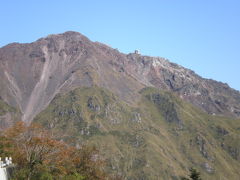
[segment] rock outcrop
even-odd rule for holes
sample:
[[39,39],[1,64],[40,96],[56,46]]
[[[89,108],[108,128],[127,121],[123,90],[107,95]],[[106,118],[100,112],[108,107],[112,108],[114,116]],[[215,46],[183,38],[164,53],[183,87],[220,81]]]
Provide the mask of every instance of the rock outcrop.
[[173,91],[183,99],[189,102],[211,114],[220,114],[240,117],[240,93],[227,85],[216,81],[202,78],[192,71],[170,62],[164,58],[143,56],[137,53],[125,54],[118,52],[117,50],[100,43],[91,41],[87,38],[79,33],[75,32],[66,32],[62,34],[51,35],[28,44],[23,44],[15,43],[5,46],[0,49],[0,95],[8,104],[21,110],[22,114],[22,120],[29,122],[48,105],[57,94],[61,92],[66,92],[77,87],[88,87],[96,85],[108,89],[116,94],[123,100],[129,103],[135,103],[138,99],[138,93],[142,88],[150,86],[165,90]]

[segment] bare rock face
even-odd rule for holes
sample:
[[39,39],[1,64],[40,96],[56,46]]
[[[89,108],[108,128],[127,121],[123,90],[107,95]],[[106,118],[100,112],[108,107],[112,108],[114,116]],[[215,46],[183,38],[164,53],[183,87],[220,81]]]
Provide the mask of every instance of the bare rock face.
[[240,113],[240,92],[231,88],[226,84],[209,79],[205,79],[199,76],[192,71],[176,64],[170,62],[166,59],[153,57],[142,56],[135,54],[127,55],[129,67],[131,67],[129,70],[131,75],[135,77],[139,81],[148,86],[153,86],[162,89],[175,92],[177,94],[183,99],[195,105],[210,114],[220,114],[234,116],[239,117]]
[[113,58],[108,52],[102,51],[101,46],[92,42],[82,35],[74,32],[68,32],[58,35],[51,35],[45,38],[40,39],[34,43],[26,44],[10,44],[0,49],[0,79],[1,87],[0,94],[3,99],[9,104],[20,109],[23,115],[22,120],[29,122],[40,112],[44,109],[55,96],[58,93],[68,91],[76,87],[85,86],[91,86],[96,85],[107,88],[116,93],[121,97],[126,100],[132,101],[136,96],[134,93],[137,89],[141,89],[143,86],[130,77],[125,75],[120,75],[120,72],[115,72],[110,63],[109,63]]
[[79,33],[75,32],[64,32],[66,33],[55,35],[50,35],[46,38],[42,38],[33,43],[25,44],[14,43],[0,48],[0,95],[4,101],[13,106],[20,109],[23,115],[21,119],[27,122],[31,122],[33,118],[47,106],[58,93],[66,92],[77,87],[88,86],[98,86],[103,87],[111,91],[117,95],[123,100],[129,103],[134,103],[138,101],[138,93],[143,87],[151,86],[175,92],[182,98],[199,107],[209,113],[236,116],[240,117],[240,93],[232,89],[226,84],[202,78],[197,75],[192,71],[170,62],[163,58],[143,56],[133,53],[127,55],[98,42],[92,42],[87,38]]

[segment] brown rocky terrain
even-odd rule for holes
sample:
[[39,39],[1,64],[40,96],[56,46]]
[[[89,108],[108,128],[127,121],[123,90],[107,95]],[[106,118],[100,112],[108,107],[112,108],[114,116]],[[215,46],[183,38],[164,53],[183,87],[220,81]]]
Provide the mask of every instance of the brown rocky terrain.
[[68,91],[77,87],[87,87],[96,85],[108,89],[116,94],[123,100],[134,105],[138,98],[138,93],[143,87],[151,86],[174,92],[183,99],[204,110],[210,114],[220,114],[240,117],[240,93],[230,87],[226,84],[212,80],[202,78],[190,70],[170,62],[164,58],[144,56],[135,53],[125,54],[121,53],[117,50],[100,43],[91,41],[87,38],[79,33],[75,32],[64,32],[66,33],[55,35],[50,35],[46,38],[42,38],[33,43],[25,44],[15,43],[5,46],[0,49],[0,97],[10,105],[19,109],[22,113],[22,120],[29,122],[40,112],[45,108],[58,93]]

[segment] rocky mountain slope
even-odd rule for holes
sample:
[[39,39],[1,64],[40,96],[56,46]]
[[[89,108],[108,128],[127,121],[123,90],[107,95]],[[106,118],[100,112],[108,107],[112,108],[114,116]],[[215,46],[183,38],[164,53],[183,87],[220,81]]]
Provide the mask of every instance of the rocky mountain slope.
[[235,179],[240,176],[238,171],[239,165],[240,148],[239,141],[240,93],[227,85],[216,81],[202,78],[190,70],[170,62],[164,58],[144,56],[137,53],[124,54],[102,43],[94,42],[77,32],[67,32],[62,34],[50,35],[35,42],[27,44],[14,43],[0,48],[0,123],[6,127],[19,118],[28,123],[35,121],[40,122],[53,131],[62,134],[64,140],[73,139],[77,145],[87,142],[99,145],[109,160],[109,171],[116,171],[128,179],[162,179],[173,179],[185,172],[188,167],[193,166],[199,167],[206,178],[217,179],[221,176],[226,179],[231,176]]
[[131,54],[125,55],[101,43],[94,43],[79,33],[73,32],[67,32],[62,34],[48,36],[29,44],[20,44],[16,43],[10,44],[0,49],[0,81],[1,85],[0,96],[9,104],[20,109],[23,115],[22,119],[25,121],[31,121],[40,112],[45,108],[57,93],[67,91],[75,87],[97,85],[108,89],[120,96],[123,100],[131,102],[137,99],[137,93],[142,87],[152,86],[160,89],[169,90],[177,93],[184,99],[201,108],[210,113],[240,116],[240,93],[232,89],[225,84],[214,81],[201,78],[192,71],[170,62],[162,58],[143,56],[136,54]]

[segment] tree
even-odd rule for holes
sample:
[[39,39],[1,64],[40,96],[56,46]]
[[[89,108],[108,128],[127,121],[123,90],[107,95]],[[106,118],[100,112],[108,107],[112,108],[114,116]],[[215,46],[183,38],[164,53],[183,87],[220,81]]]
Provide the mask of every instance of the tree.
[[200,175],[200,174],[196,169],[192,168],[190,168],[189,172],[190,170],[190,178],[193,180],[201,180]]
[[192,168],[189,169],[190,173],[188,176],[190,177],[190,179],[185,177],[181,177],[181,180],[191,180],[189,179],[194,180],[201,180],[200,175],[200,174],[196,169]]
[[43,179],[50,180],[54,179],[91,180],[100,180],[109,179],[103,169],[105,162],[99,155],[99,153],[96,148],[84,146],[80,149],[71,146],[61,141],[56,140],[52,134],[37,124],[33,124],[27,125],[22,122],[18,122],[12,127],[3,132],[0,138],[0,156],[12,156],[14,163],[16,166],[13,179],[24,180]]

